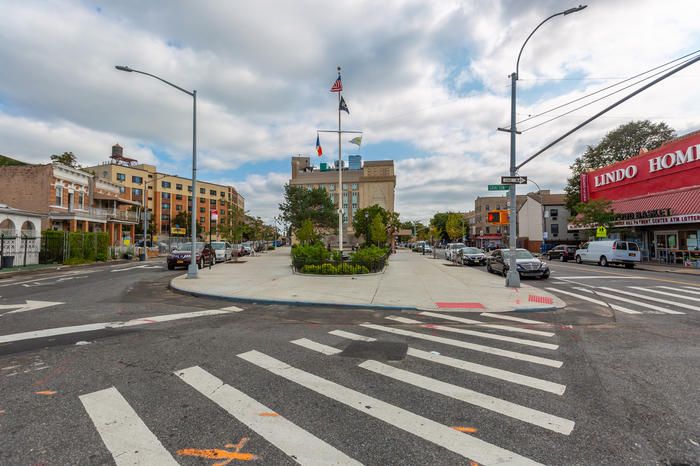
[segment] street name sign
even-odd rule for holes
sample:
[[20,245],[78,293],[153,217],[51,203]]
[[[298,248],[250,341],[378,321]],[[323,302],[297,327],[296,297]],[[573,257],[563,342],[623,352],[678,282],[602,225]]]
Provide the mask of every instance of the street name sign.
[[511,188],[507,185],[499,184],[491,184],[489,185],[488,186],[488,190],[491,191],[503,191],[508,190]]
[[526,184],[527,182],[527,177],[525,176],[502,176],[501,179],[501,184]]

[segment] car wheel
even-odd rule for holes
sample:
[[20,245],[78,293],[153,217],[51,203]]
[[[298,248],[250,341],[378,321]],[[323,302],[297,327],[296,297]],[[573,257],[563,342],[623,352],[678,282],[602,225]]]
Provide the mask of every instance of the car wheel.
[[212,266],[216,264],[217,262],[216,258],[217,257],[213,256],[212,257],[210,260],[210,262]]
[[609,266],[607,258],[605,256],[601,256],[600,260],[599,261],[599,265],[605,267]]
[[562,254],[559,258],[560,262],[566,262],[565,256]]
[[174,264],[168,264],[167,266],[168,270],[174,270],[175,268]]
[[550,272],[547,272],[545,273],[539,278],[544,279],[548,279],[550,275]]
[[487,272],[491,273],[495,272],[494,271],[490,263],[487,263],[486,267],[487,271]]
[[203,258],[199,260],[197,265],[198,269],[202,269],[204,265],[204,262]]
[[634,264],[625,264],[625,268],[632,269],[634,268]]
[[581,256],[579,255],[577,255],[575,259],[575,260],[577,264],[581,264],[582,262]]

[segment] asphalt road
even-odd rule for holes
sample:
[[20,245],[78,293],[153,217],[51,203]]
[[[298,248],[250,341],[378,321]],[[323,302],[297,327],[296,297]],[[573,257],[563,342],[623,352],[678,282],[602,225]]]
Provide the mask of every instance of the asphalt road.
[[[550,280],[527,282],[559,294],[569,305],[560,312],[486,315],[475,313],[424,315],[419,313],[243,304],[183,296],[166,289],[169,279],[181,272],[168,272],[161,261],[75,269],[49,274],[0,280],[0,465],[205,464],[250,461],[263,465],[314,464],[432,465],[513,463],[572,464],[696,464],[700,454],[700,382],[698,314],[700,282],[694,277],[555,263]],[[620,300],[620,297],[675,312],[671,313]]]

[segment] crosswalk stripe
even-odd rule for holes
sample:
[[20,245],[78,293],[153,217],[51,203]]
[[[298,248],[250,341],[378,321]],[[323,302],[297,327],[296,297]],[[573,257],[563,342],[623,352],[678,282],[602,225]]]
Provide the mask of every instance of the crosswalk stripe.
[[[630,286],[627,288],[643,291],[649,292],[662,295],[669,296],[681,299],[689,300],[697,302],[700,302],[700,298],[693,297],[689,296],[680,296],[677,294],[672,293],[648,288],[634,286]],[[662,300],[662,302],[675,303],[672,301]]]
[[463,433],[424,417],[335,383],[299,369],[257,351],[250,351],[237,356],[263,369],[352,408],[470,459],[485,464],[510,464],[535,465],[539,463],[510,451]]
[[[592,298],[567,291],[554,288],[546,288],[547,290],[555,293],[559,293],[567,295],[603,306],[608,307],[621,312],[629,314],[641,314],[641,312],[630,309],[614,304],[607,303],[603,301]],[[584,288],[577,288],[578,290],[586,292],[593,292],[589,290]]]
[[638,301],[599,291],[594,291],[586,288],[574,287],[576,289],[590,293],[594,293],[600,296],[636,305],[661,312],[669,314],[685,314],[682,312],[672,310],[659,306]]
[[700,307],[672,301],[665,299],[647,296],[648,295],[641,295],[637,293],[629,292],[621,290],[617,290],[613,288],[605,287],[598,287],[601,289],[613,292],[615,292],[647,300],[652,301],[668,304],[679,307],[691,310],[700,311]]
[[693,294],[700,295],[700,291],[692,291],[697,289],[698,288],[689,289],[681,288],[666,286],[657,286],[657,288],[662,288],[685,293],[689,293]]
[[304,465],[357,465],[361,464],[292,422],[280,415],[271,415],[261,416],[261,413],[274,413],[274,411],[204,370],[199,365],[187,369],[176,371],[175,374],[192,387],[271,443],[298,463]]
[[467,342],[410,331],[396,328],[373,324],[366,323],[359,325],[363,327],[390,333],[421,339],[472,350],[509,358],[538,364],[556,368],[560,368],[564,363],[560,361],[531,355]]
[[700,293],[696,290],[698,290],[698,287],[696,286],[692,287],[688,286],[683,286],[683,288],[690,290],[694,290],[696,291],[690,291],[694,293]]
[[291,341],[291,343],[295,344],[320,353],[327,355],[334,355],[342,352],[342,350],[330,346],[315,342],[305,338],[300,339]]
[[228,314],[233,311],[223,310],[209,310],[175,314],[153,316],[125,321],[88,324],[39,330],[0,336],[0,344],[3,343],[19,341],[30,339],[95,331],[106,329],[120,328],[136,326],[173,321],[182,319],[186,319],[218,315]]
[[[565,385],[560,384],[528,376],[513,372],[495,368],[454,358],[417,349],[408,346],[407,355],[440,364],[474,373],[541,390],[560,395],[564,393],[566,389]],[[354,340],[367,341],[376,341],[376,339],[342,331],[331,331],[330,334]]]
[[437,393],[525,422],[566,435],[570,434],[574,427],[574,422],[566,419],[471,390],[391,366],[372,360],[368,360],[358,365],[368,370],[423,389]]
[[512,316],[485,312],[480,314],[482,316],[488,317],[505,320],[513,321],[522,323],[542,325],[550,325],[549,323],[517,317]]
[[549,337],[554,336],[555,333],[528,329],[524,328],[508,326],[504,325],[490,324],[479,321],[454,316],[446,314],[442,314],[433,312],[426,311],[419,313],[420,315],[469,324],[473,324],[484,327],[505,331],[524,333]]
[[143,422],[116,388],[113,387],[79,396],[80,400],[91,419],[104,443],[118,466],[128,466],[139,464],[178,465],[178,463]]
[[487,339],[491,339],[540,348],[554,350],[558,349],[558,345],[530,340],[511,337],[488,333],[464,329],[432,324],[426,324],[417,320],[399,317],[390,316],[385,318],[409,324],[420,324],[422,328],[427,328],[473,336]]

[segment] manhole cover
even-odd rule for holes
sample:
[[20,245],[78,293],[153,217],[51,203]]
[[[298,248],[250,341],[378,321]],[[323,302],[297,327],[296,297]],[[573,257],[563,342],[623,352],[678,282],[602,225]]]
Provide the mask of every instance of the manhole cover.
[[396,361],[405,359],[408,346],[406,343],[397,342],[379,341],[368,342],[364,341],[352,341],[339,355],[343,357],[347,357],[378,360]]

